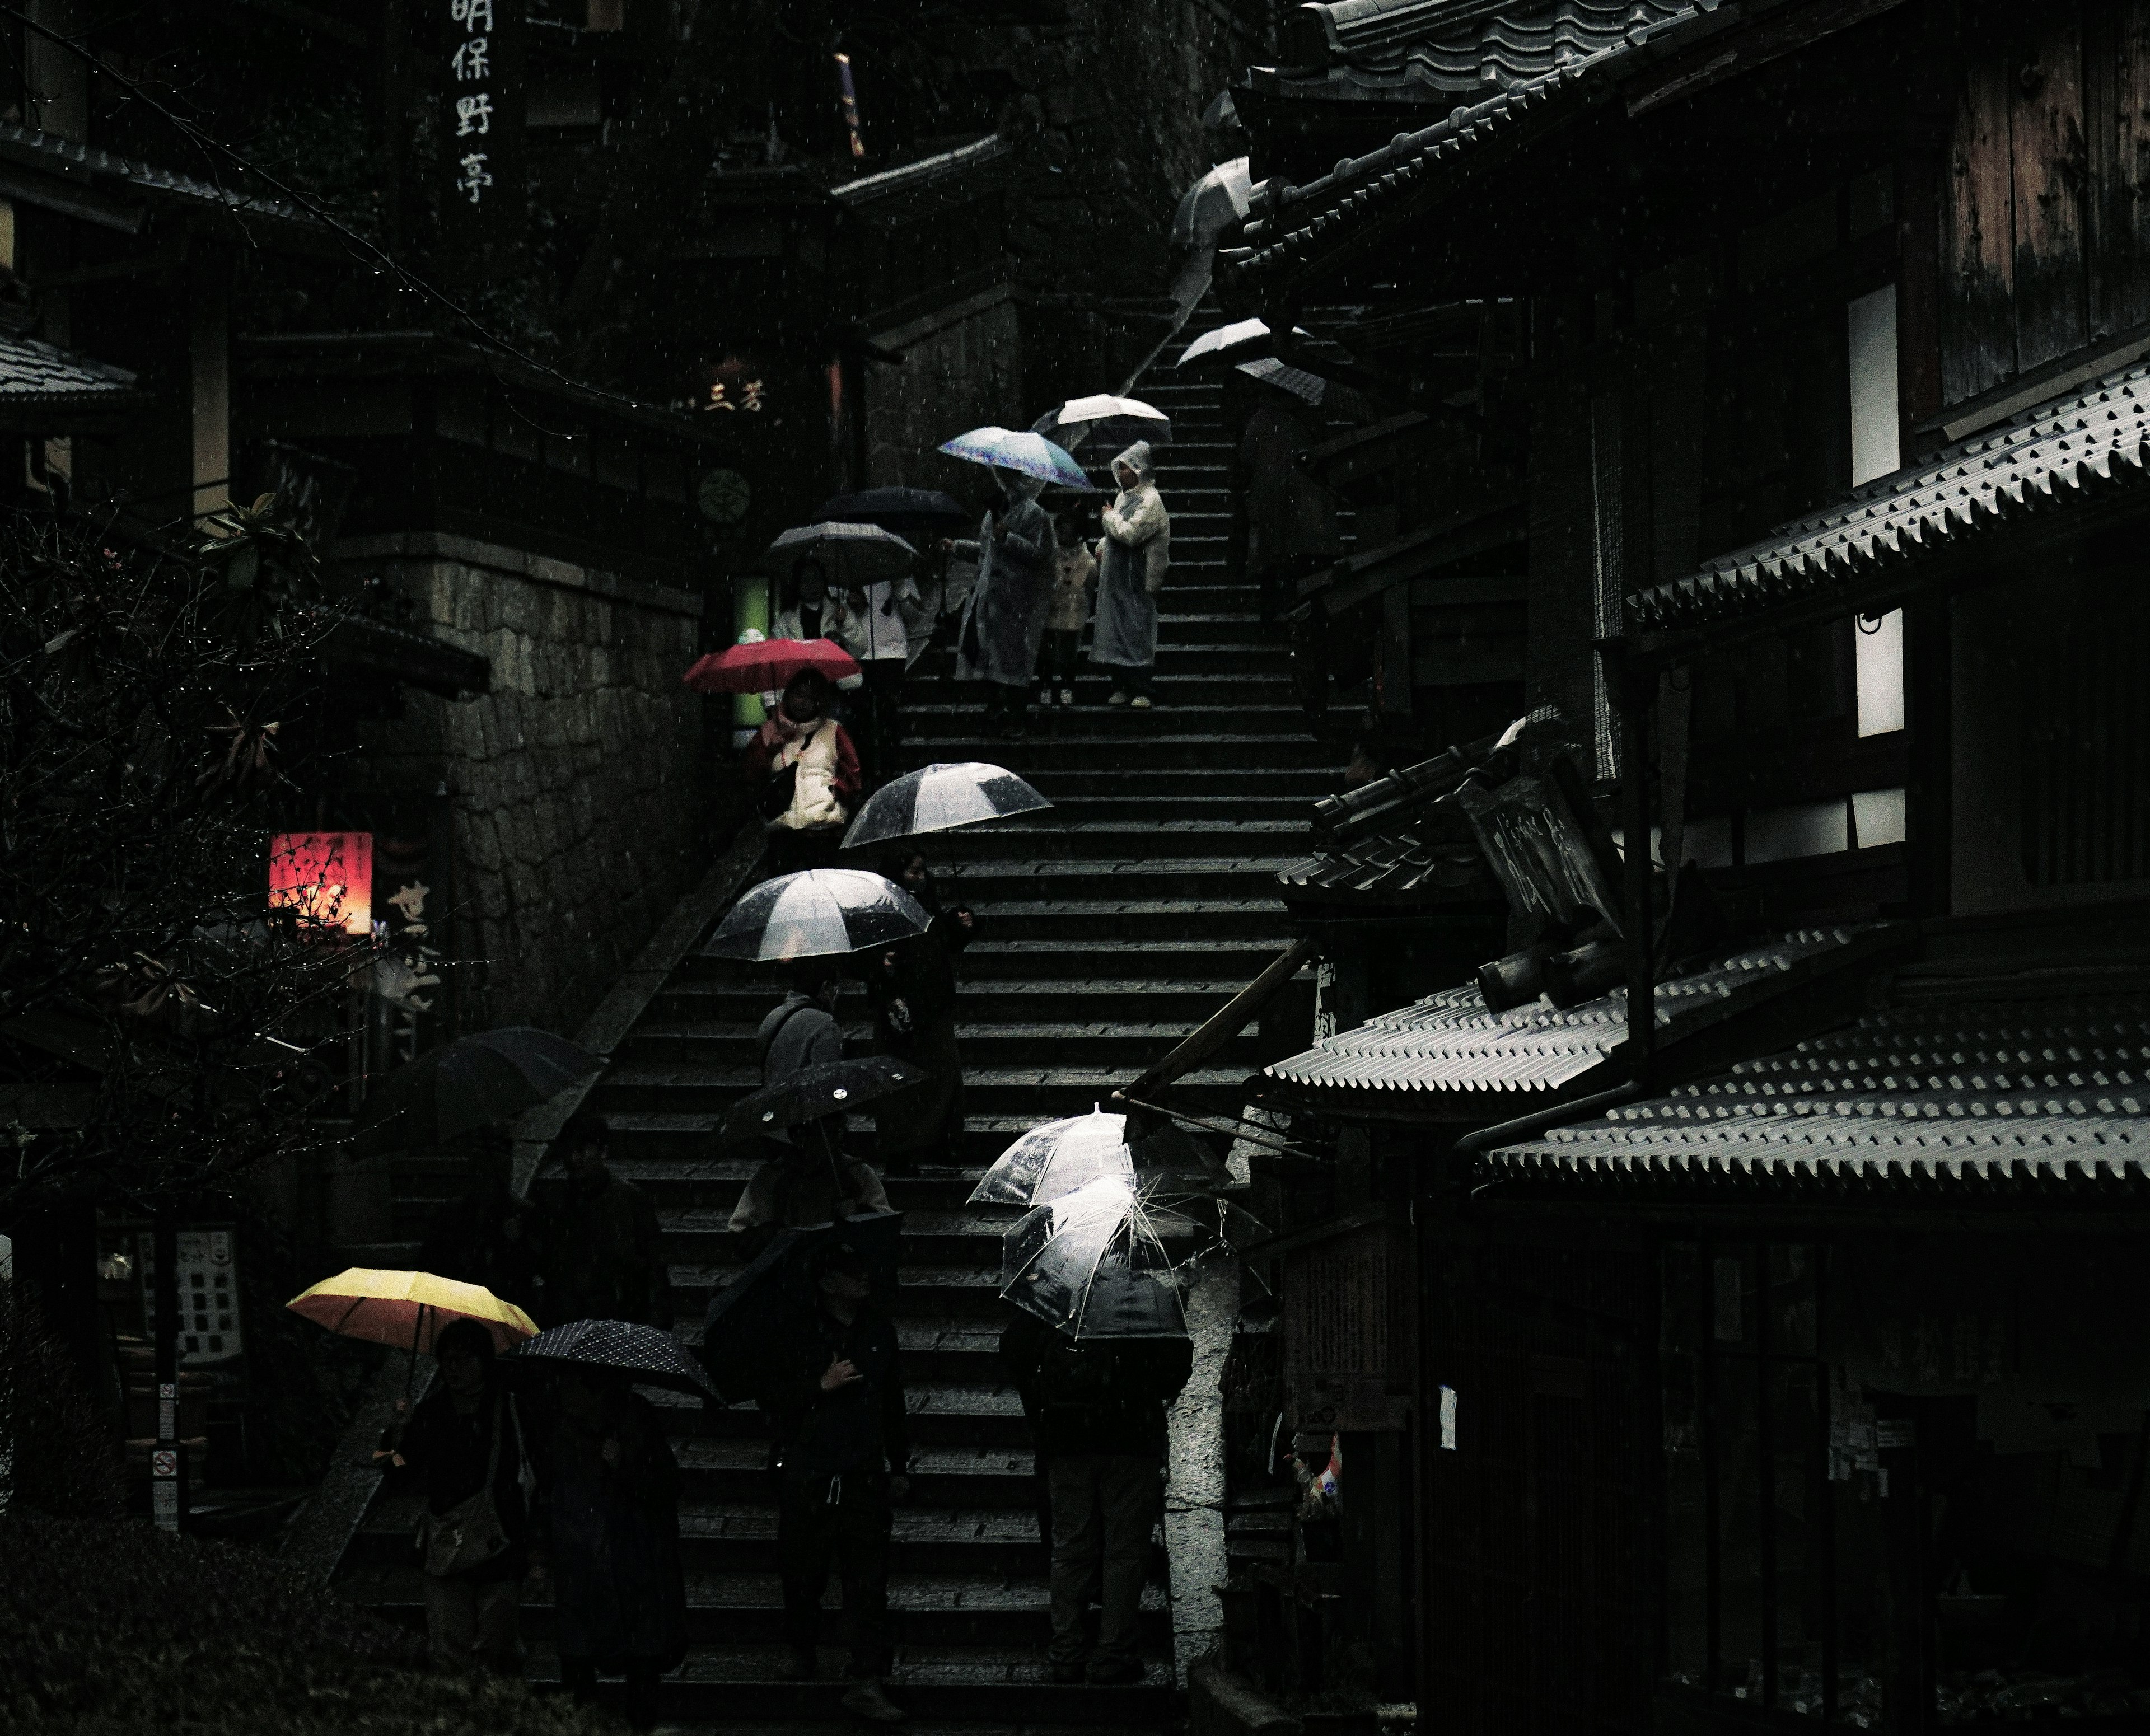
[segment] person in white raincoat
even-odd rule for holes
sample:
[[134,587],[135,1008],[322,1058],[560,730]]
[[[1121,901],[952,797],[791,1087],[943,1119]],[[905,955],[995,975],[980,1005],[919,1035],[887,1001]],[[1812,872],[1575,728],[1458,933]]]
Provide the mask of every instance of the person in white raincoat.
[[960,553],[977,552],[980,573],[964,610],[957,645],[956,679],[987,683],[987,731],[1013,737],[1024,733],[1029,694],[1050,606],[1057,540],[1052,520],[1037,501],[1044,482],[1010,472],[994,471],[1001,501],[983,519],[976,544],[952,543],[948,547]]
[[876,786],[891,775],[901,742],[901,703],[906,673],[912,655],[912,634],[924,624],[926,608],[914,575],[908,574],[852,587],[846,595],[848,637],[842,641],[861,663],[864,689],[849,701],[848,714],[856,729],[868,785]]
[[1107,669],[1114,682],[1108,703],[1148,709],[1153,703],[1159,616],[1156,598],[1169,568],[1169,517],[1152,478],[1151,448],[1147,442],[1137,442],[1113,461],[1113,473],[1121,492],[1101,512],[1104,535],[1096,547],[1099,567],[1092,661]]

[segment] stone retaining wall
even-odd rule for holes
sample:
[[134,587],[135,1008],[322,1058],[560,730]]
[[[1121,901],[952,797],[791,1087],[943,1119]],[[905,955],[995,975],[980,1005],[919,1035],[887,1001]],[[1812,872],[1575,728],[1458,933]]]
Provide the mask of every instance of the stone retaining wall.
[[455,1004],[464,1031],[512,1022],[575,1030],[708,865],[711,846],[702,702],[679,679],[697,654],[703,596],[437,532],[347,539],[331,556],[340,578],[378,579],[415,605],[411,624],[492,660],[492,691],[464,703],[409,691],[399,719],[367,724],[351,785],[376,792],[444,795],[454,815],[456,936]]

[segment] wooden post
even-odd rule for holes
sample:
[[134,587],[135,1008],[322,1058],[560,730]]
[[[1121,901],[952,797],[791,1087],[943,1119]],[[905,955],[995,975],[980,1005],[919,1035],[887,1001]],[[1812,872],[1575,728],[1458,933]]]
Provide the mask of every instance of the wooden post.
[[1628,949],[1628,1042],[1633,1057],[1631,1072],[1647,1062],[1654,1044],[1653,931],[1651,891],[1651,812],[1648,788],[1648,735],[1654,688],[1653,674],[1639,668],[1626,641],[1604,638],[1597,645],[1617,719],[1616,749],[1623,816],[1624,911],[1621,920]]

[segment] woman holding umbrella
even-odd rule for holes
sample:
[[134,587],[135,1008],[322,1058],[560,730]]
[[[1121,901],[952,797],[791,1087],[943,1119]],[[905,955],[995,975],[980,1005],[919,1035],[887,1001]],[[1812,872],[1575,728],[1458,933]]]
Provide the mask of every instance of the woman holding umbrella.
[[810,669],[792,676],[779,706],[745,749],[742,762],[749,778],[764,785],[761,808],[770,840],[771,871],[777,874],[832,864],[863,781],[860,762],[850,736],[834,715],[833,691],[826,678]]
[[1057,542],[1052,522],[1037,500],[1045,480],[996,467],[992,472],[998,499],[983,519],[976,543],[943,542],[942,550],[977,554],[980,577],[965,608],[958,638],[956,679],[987,684],[987,732],[1015,738],[1024,734],[1030,685],[1033,679],[1050,602]]
[[518,1625],[522,1577],[543,1573],[530,1553],[529,1491],[535,1486],[521,1415],[497,1373],[493,1334],[475,1320],[457,1318],[440,1328],[433,1340],[441,1383],[381,1444],[417,1479],[426,1501],[419,1537],[432,1658],[443,1669],[465,1670],[481,1666],[504,1675],[520,1672]]

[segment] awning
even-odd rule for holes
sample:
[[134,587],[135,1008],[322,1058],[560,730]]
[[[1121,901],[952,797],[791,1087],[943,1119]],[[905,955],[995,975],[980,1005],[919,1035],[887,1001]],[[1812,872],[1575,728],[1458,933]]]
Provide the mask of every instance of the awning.
[[2132,995],[1930,1004],[1875,1013],[1849,1028],[1743,1063],[1721,1076],[1486,1153],[1481,1161],[1490,1180],[1644,1199],[1718,1199],[1732,1192],[1844,1203],[1950,1202],[2066,1197],[2088,1206],[2117,1189],[2143,1195],[2150,1167],[2150,997]]
[[151,396],[139,388],[134,373],[50,345],[13,335],[0,334],[0,432],[58,434],[148,407]]
[[1849,609],[1885,602],[1930,578],[1949,557],[1991,554],[2008,532],[2109,503],[2134,513],[2150,508],[2143,485],[2150,477],[2150,362],[2137,362],[2022,412],[2003,426],[1951,446],[1933,458],[1866,485],[1831,507],[1708,563],[1693,575],[1635,593],[1628,599],[1632,623],[1645,636],[1674,638],[1727,620],[1763,616],[1802,605]]
[[[1578,1097],[1625,1082],[1628,1002],[1624,988],[1562,1011],[1537,1002],[1496,1014],[1474,984],[1446,990],[1335,1036],[1264,1069],[1290,1101],[1327,1113],[1382,1114],[1401,1108],[1439,1119],[1497,1121],[1565,1097]],[[1658,982],[1653,996],[1658,1053],[1720,1032],[1745,1014],[1769,1012],[1799,991],[1830,987],[1849,989],[1860,979],[1854,966],[1876,963],[1910,944],[1910,931],[1901,924],[1799,931],[1728,955],[1710,967]],[[1493,1106],[1488,1095],[1536,1100]]]

